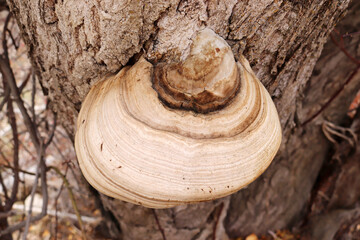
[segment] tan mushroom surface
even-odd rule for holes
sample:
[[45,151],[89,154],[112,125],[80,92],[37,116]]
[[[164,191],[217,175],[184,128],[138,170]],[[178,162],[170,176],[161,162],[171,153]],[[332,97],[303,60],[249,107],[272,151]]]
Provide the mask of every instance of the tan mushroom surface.
[[75,145],[78,158],[82,172],[91,185],[104,194],[118,199],[152,208],[165,208],[183,204],[217,199],[237,191],[255,180],[269,165],[276,154],[281,142],[281,130],[277,112],[269,94],[256,77],[244,56],[236,63],[230,48],[225,41],[211,30],[206,29],[199,32],[194,39],[188,56],[183,62],[168,64],[162,63],[154,66],[142,57],[134,66],[123,68],[117,75],[110,77],[94,85],[82,105],[78,118]]

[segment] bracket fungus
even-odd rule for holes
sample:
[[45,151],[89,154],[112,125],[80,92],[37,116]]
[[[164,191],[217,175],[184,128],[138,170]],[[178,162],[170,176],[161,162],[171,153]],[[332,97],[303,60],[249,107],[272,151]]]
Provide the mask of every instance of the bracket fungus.
[[183,204],[212,200],[234,193],[256,179],[270,164],[280,146],[281,138],[281,130],[278,115],[271,97],[252,71],[247,60],[242,55],[237,63],[227,42],[211,30],[203,29],[193,40],[189,54],[184,61],[171,64],[161,63],[154,66],[143,58],[131,67],[124,67],[117,75],[109,77],[93,86],[83,103],[78,117],[75,141],[76,152],[82,172],[91,185],[104,194],[118,199],[152,208],[165,208]]

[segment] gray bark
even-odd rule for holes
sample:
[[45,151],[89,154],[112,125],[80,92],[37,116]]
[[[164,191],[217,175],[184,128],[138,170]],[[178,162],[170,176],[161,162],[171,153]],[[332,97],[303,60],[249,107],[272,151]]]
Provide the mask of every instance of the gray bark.
[[[340,77],[338,82],[320,74],[309,80],[316,62],[331,31],[346,11],[350,0],[285,1],[281,0],[209,1],[202,0],[140,1],[90,0],[86,1],[40,0],[7,0],[10,8],[17,20],[34,66],[53,103],[54,110],[58,112],[62,123],[70,134],[74,134],[75,121],[82,102],[92,85],[107,74],[116,72],[142,55],[153,62],[176,60],[183,56],[193,34],[204,26],[211,28],[229,42],[236,58],[242,53],[246,56],[258,77],[268,89],[274,100],[278,109],[283,131],[283,141],[279,153],[270,167],[260,178],[246,188],[233,195],[216,201],[155,211],[168,239],[210,239],[216,229],[217,239],[224,239],[226,235],[233,237],[242,236],[253,232],[258,233],[295,226],[302,218],[306,210],[312,188],[327,154],[329,144],[322,135],[319,125],[324,116],[337,123],[342,121],[345,109],[335,111],[342,100],[350,101],[359,85],[358,81],[337,100],[317,119],[304,127],[299,126],[319,108],[345,76]],[[152,210],[119,201],[101,195],[101,204],[114,216],[113,220],[121,229],[121,236],[125,239],[163,239]]]

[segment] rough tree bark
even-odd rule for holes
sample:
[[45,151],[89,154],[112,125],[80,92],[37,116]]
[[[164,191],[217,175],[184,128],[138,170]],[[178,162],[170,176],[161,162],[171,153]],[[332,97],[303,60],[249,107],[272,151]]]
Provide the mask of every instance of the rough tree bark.
[[[268,170],[256,181],[234,195],[216,201],[155,211],[112,199],[100,194],[96,195],[120,231],[122,239],[163,239],[154,214],[164,230],[167,239],[210,239],[216,229],[217,239],[224,239],[226,235],[233,237],[290,227],[298,225],[306,212],[312,188],[327,154],[329,144],[322,135],[318,124],[322,117],[305,126],[300,125],[312,115],[331,94],[331,86],[339,86],[341,80],[332,82],[327,78],[318,78],[314,86],[308,83],[314,67],[329,34],[346,11],[350,0],[302,0],[298,1],[272,0],[201,0],[143,1],[91,0],[84,1],[62,0],[8,0],[8,4],[18,22],[32,62],[44,88],[51,97],[54,108],[70,135],[74,136],[74,123],[82,101],[92,85],[105,75],[119,71],[123,66],[132,64],[141,54],[153,62],[175,60],[182,56],[194,33],[204,26],[211,28],[229,42],[236,57],[242,52],[248,59],[259,78],[267,88],[275,101],[281,120],[283,131],[283,141],[280,151]],[[349,101],[355,90],[348,90],[345,100]],[[330,107],[325,114],[330,117],[336,111]],[[342,119],[333,117],[333,121],[339,123]]]

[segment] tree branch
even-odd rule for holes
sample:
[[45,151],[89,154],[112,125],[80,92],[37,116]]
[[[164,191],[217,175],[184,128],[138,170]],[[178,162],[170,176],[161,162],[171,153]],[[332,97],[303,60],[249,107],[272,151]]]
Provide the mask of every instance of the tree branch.
[[13,164],[14,168],[12,169],[14,177],[14,182],[13,184],[10,198],[6,201],[4,209],[6,210],[4,211],[9,211],[12,207],[13,204],[16,200],[16,196],[18,191],[19,181],[19,143],[17,126],[16,121],[12,100],[11,101],[10,97],[7,106],[8,109],[7,113],[9,122],[12,130],[13,142],[14,143],[13,148]]

